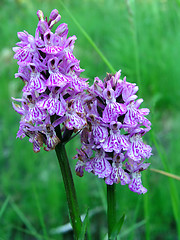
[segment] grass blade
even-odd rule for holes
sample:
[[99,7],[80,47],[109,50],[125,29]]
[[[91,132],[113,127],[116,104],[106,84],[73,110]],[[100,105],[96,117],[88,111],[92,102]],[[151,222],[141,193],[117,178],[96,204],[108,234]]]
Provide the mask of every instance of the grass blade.
[[4,202],[0,210],[0,218],[1,218],[5,210],[6,209],[9,202],[10,197],[8,196]]
[[[132,225],[133,227],[136,223],[136,222],[138,215],[141,205],[141,198],[138,198],[138,201],[136,205],[134,216],[132,221]],[[135,239],[135,231],[132,231],[130,238],[127,239],[131,240]]]
[[[12,225],[13,228],[23,233],[25,233],[32,236],[36,237],[36,239],[43,240],[44,240],[44,236],[42,236],[39,234],[34,233],[30,231],[20,227]],[[55,240],[53,238],[49,238],[48,240]]]
[[46,226],[45,225],[43,216],[42,211],[39,200],[38,196],[37,191],[34,185],[33,184],[33,189],[34,195],[35,199],[34,197],[36,203],[38,214],[40,222],[40,223],[42,227],[44,238],[44,239],[48,240],[49,238],[46,230]]
[[29,221],[17,205],[13,202],[11,202],[11,205],[13,209],[18,216],[25,225],[29,230],[31,233],[33,235],[37,237],[37,239],[42,240],[42,239],[39,235],[36,230]]
[[128,14],[128,18],[130,26],[132,33],[133,43],[134,47],[134,51],[135,67],[136,72],[137,84],[140,90],[141,88],[140,70],[139,52],[138,37],[138,35],[136,23],[136,12],[135,3],[133,0],[133,4],[130,0],[125,0],[126,5]]
[[123,214],[119,220],[115,225],[112,232],[111,237],[112,239],[116,239],[118,235],[119,234],[121,229],[124,222],[125,216],[125,214]]
[[168,177],[173,178],[180,181],[180,176],[174,174],[164,171],[152,168],[150,170],[157,173],[164,175]]
[[146,223],[146,220],[143,220],[135,224],[131,227],[121,233],[120,233],[119,237],[122,238],[120,237],[124,237],[130,234],[130,232],[131,232],[138,228],[142,226]]
[[62,1],[60,1],[62,5],[68,14],[79,29],[84,36],[92,46],[104,62],[112,73],[115,73],[116,71],[109,61],[108,60],[97,46],[90,36],[89,35],[79,23],[70,11],[65,5]]
[[83,221],[80,235],[79,240],[84,240],[85,238],[86,231],[88,222],[88,215],[89,211],[87,208],[87,212]]

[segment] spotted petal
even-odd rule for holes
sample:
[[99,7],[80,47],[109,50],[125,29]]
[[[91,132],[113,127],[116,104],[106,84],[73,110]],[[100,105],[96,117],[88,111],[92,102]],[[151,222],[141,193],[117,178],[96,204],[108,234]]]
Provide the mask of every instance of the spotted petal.
[[32,56],[30,52],[30,49],[26,46],[22,48],[19,48],[16,52],[14,56],[14,58],[19,60],[18,63],[20,65],[27,65],[27,63],[30,63],[32,58]]
[[85,163],[82,161],[78,160],[75,167],[76,175],[80,177],[82,177],[84,175],[84,171],[83,171],[85,167]]
[[44,82],[40,77],[38,73],[37,75],[31,78],[30,81],[29,86],[26,88],[39,92],[37,93],[41,93],[45,91],[46,89],[46,87]]
[[65,49],[63,47],[57,46],[48,46],[39,50],[43,51],[42,52],[49,54],[56,54],[63,53],[61,52]]
[[86,164],[86,166],[85,170],[89,172],[92,171],[96,176],[97,174],[99,178],[103,178],[108,177],[111,173],[112,169],[111,165],[108,160],[107,160],[103,157],[96,157],[91,160],[91,161]]
[[59,72],[52,72],[46,82],[46,86],[51,87],[57,86],[58,87],[64,87],[69,81],[70,80],[69,77],[68,77],[63,74]]
[[114,103],[107,104],[107,105],[104,110],[103,113],[103,121],[107,123],[111,122],[112,121],[116,121],[118,116],[121,115],[125,114],[127,110],[125,105],[123,104],[114,102]]
[[36,106],[33,107],[29,109],[29,114],[27,116],[27,120],[41,121],[45,119],[47,116],[47,114],[45,110],[41,109]]
[[142,139],[139,135],[135,135],[130,139],[131,141],[132,142],[130,147],[128,151],[127,152],[128,156],[135,161],[140,161],[142,156],[143,159],[144,158],[148,158],[152,155],[151,151],[152,151],[151,147],[149,145],[145,145],[142,141]]
[[43,109],[47,109],[47,111],[48,111],[50,115],[52,115],[56,114],[60,116],[63,116],[65,112],[65,108],[58,99],[50,97],[39,101],[37,104],[39,108]]
[[67,114],[67,119],[65,123],[66,127],[70,130],[74,128],[79,130],[83,128],[85,126],[86,122],[83,118],[80,117],[75,113],[71,114]]
[[130,190],[139,194],[143,194],[147,192],[147,189],[146,188],[142,186],[141,175],[141,173],[138,173],[136,172],[132,174],[132,179],[129,185],[129,188]]
[[100,142],[104,142],[105,140],[108,136],[108,132],[107,128],[96,124],[97,125],[93,125],[92,128],[92,130],[95,142],[97,143]]

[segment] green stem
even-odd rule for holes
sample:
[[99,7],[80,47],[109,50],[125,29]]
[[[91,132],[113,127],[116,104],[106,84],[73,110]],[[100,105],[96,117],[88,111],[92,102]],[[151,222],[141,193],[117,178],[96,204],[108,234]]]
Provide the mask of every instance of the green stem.
[[114,227],[114,226],[116,223],[116,203],[115,188],[115,184],[111,185],[107,185],[107,213],[108,229],[108,240],[109,240],[113,239],[111,237],[112,231]]
[[81,231],[81,228],[82,224],[79,212],[79,208],[78,206],[76,194],[73,180],[71,171],[64,144],[63,143],[59,143],[56,147],[55,149],[60,167],[62,175],[66,193],[69,211],[72,225],[74,231],[75,239],[78,239],[80,235]]

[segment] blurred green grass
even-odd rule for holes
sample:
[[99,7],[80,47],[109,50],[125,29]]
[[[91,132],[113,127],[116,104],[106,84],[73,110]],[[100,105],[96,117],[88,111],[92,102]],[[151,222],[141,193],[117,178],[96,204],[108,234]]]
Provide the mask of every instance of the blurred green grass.
[[[75,34],[78,38],[75,45],[75,56],[81,60],[81,67],[86,69],[84,76],[89,78],[91,83],[95,76],[104,77],[109,70],[64,9],[59,1],[51,0],[42,1],[38,0],[29,1],[17,0],[2,0],[0,4],[0,79],[1,83],[0,92],[0,167],[1,171],[0,178],[0,209],[4,209],[0,217],[0,239],[7,240],[20,240],[47,239],[45,232],[49,234],[49,239],[72,239],[72,234],[68,233],[61,235],[51,235],[50,230],[68,222],[68,216],[66,200],[63,184],[57,160],[54,152],[47,153],[42,151],[38,155],[34,153],[28,139],[16,140],[16,132],[18,131],[19,117],[13,110],[11,106],[11,96],[17,97],[21,95],[21,82],[13,77],[18,68],[13,56],[12,48],[18,40],[16,32],[25,30],[34,35],[37,22],[36,10],[41,9],[45,15],[49,15],[52,9],[57,8],[62,16],[62,22],[68,23],[70,36]],[[140,0],[132,1],[124,0],[120,1],[110,0],[80,0],[74,1],[68,0],[64,3],[116,70],[122,69],[122,75],[127,77],[127,81],[140,83],[139,96],[144,98],[144,105],[151,109],[150,119],[154,122],[152,127],[159,145],[163,148],[170,171],[175,174],[180,175],[180,140],[179,136],[180,130],[180,100],[180,30],[180,6],[176,0],[150,0],[144,1]],[[123,239],[155,239],[178,239],[177,227],[173,212],[168,178],[148,170],[145,177],[146,186],[149,192],[144,196],[139,196],[129,191],[128,187],[117,185],[118,205],[116,210],[120,217],[126,211],[126,220],[122,229]],[[92,209],[98,206],[105,208],[106,189],[103,181],[90,174],[85,174],[84,178],[78,178],[74,173],[74,177],[79,202],[83,214],[88,206]],[[105,212],[103,211],[90,219],[89,230],[92,234],[92,239],[103,239],[106,232]],[[153,168],[164,169],[160,156],[153,144],[151,134],[146,139],[153,147],[153,155],[150,160]],[[75,149],[79,147],[79,141],[78,137],[66,146],[73,170],[76,160],[71,160],[75,153]],[[180,196],[180,182],[173,180],[173,181]],[[32,226],[39,235],[33,236]],[[3,205],[8,198],[8,205]],[[137,227],[143,220],[142,225]],[[45,231],[43,225],[44,221]]]

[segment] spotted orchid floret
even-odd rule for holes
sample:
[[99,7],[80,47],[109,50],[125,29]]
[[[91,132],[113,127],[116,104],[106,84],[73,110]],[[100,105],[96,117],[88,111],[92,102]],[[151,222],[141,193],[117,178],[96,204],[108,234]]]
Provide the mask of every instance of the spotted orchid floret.
[[144,158],[148,158],[152,155],[151,152],[151,147],[148,145],[144,144],[142,138],[141,134],[134,134],[130,139],[131,144],[129,148],[128,149],[127,153],[128,157],[135,161],[141,161],[141,158],[146,159]]
[[[86,124],[85,112],[84,93],[88,87],[87,79],[79,76],[84,70],[79,67],[80,61],[75,57],[73,53],[76,36],[72,36],[68,37],[68,27],[66,23],[62,23],[56,28],[55,32],[52,32],[52,27],[60,21],[61,17],[57,10],[55,9],[50,13],[49,20],[44,15],[42,11],[38,10],[37,15],[39,19],[35,33],[35,36],[30,35],[27,31],[17,33],[20,40],[13,49],[15,53],[14,58],[18,60],[19,69],[15,76],[16,78],[20,78],[24,83],[22,98],[13,98],[13,107],[21,116],[20,127],[17,136],[21,138],[27,135],[33,144],[33,148],[35,152],[38,152],[42,146],[48,151],[55,148],[56,145],[61,141],[67,140],[67,136],[70,137],[75,132],[82,129]],[[62,138],[60,140],[56,135],[55,128],[60,125]]]
[[147,189],[144,187],[143,187],[141,179],[141,172],[145,170],[151,164],[149,163],[144,163],[144,160],[141,161],[137,163],[138,162],[135,162],[131,159],[130,158],[128,162],[126,162],[126,168],[130,175],[131,180],[129,184],[129,188],[130,190],[138,193],[139,194],[143,194],[147,192]]
[[121,71],[118,71],[115,75],[107,74],[106,78],[102,80],[96,77],[92,86],[88,88],[88,96],[86,97],[85,112],[86,112],[87,124],[81,133],[81,138],[82,148],[77,151],[82,151],[82,149],[91,149],[94,153],[90,155],[86,154],[82,161],[78,160],[76,167],[76,172],[79,176],[79,169],[91,172],[99,177],[104,179],[107,184],[111,185],[115,183],[121,183],[121,185],[128,185],[130,190],[139,194],[144,194],[147,190],[142,185],[141,176],[141,172],[149,166],[149,163],[145,163],[145,159],[147,159],[152,155],[151,151],[152,151],[151,147],[143,142],[143,135],[150,130],[151,123],[145,116],[149,114],[149,109],[139,107],[144,100],[138,98],[136,94],[138,90],[138,86],[136,84],[127,82],[126,78],[120,79]]
[[105,154],[105,152],[100,149],[99,151],[99,148],[96,152],[96,156],[86,163],[85,171],[92,172],[100,178],[104,178],[110,175],[111,171],[112,171],[112,167],[110,163],[106,157]]
[[120,122],[116,122],[112,121],[110,124],[110,128],[109,135],[106,139],[102,146],[104,150],[104,151],[109,152],[121,153],[121,150],[124,151],[128,150],[129,146],[128,137],[120,133],[120,129],[122,124]]
[[115,95],[115,91],[113,89],[110,81],[107,81],[107,86],[103,92],[104,99],[106,100],[106,104],[105,108],[103,112],[103,116],[102,118],[104,122],[109,123],[113,121],[116,121],[118,116],[121,115],[125,114],[127,110],[125,104],[120,103],[116,101]]
[[111,185],[114,183],[121,183],[121,185],[129,184],[131,182],[129,174],[123,169],[123,162],[125,159],[124,154],[120,153],[122,154],[118,154],[114,155],[112,162],[112,171],[110,175],[105,179],[106,184]]

